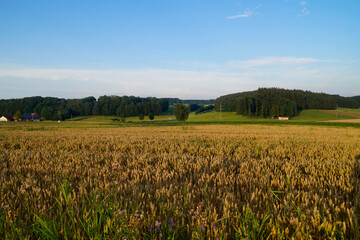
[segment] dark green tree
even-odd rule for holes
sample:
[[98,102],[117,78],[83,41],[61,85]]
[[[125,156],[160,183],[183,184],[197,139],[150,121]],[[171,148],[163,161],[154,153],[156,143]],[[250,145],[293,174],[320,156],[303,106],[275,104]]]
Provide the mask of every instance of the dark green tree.
[[195,103],[191,103],[189,106],[190,110],[190,112],[193,112],[198,110],[201,106]]
[[145,115],[141,114],[140,113],[139,118],[141,121],[144,120],[144,116]]
[[166,99],[161,99],[157,102],[159,103],[161,107],[161,111],[163,111],[163,112],[168,110],[169,105],[169,101]]
[[186,121],[188,119],[189,111],[189,110],[185,105],[178,103],[177,105],[176,103],[174,114],[178,122],[179,121]]
[[151,111],[148,116],[150,120],[153,120],[154,119],[154,115]]
[[44,107],[41,111],[41,117],[45,119],[46,120],[58,120],[57,117],[58,119],[57,112],[53,107],[47,106],[49,107]]
[[100,106],[99,106],[98,102],[95,102],[94,106],[92,110],[92,114],[96,116],[101,114]]

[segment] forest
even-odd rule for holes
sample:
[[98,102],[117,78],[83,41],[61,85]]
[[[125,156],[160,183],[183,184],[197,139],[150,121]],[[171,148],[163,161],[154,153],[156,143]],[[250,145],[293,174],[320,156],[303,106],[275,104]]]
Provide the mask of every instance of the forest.
[[0,100],[0,115],[17,115],[35,113],[39,114],[42,119],[51,120],[62,120],[77,116],[101,115],[110,116],[128,117],[132,116],[147,115],[151,114],[158,115],[167,110],[169,106],[169,101],[166,99],[161,99],[149,97],[147,98],[143,98],[131,96],[105,96],[98,97],[98,101],[93,97],[88,97],[80,99],[66,99],[50,97],[39,97],[41,96],[23,98],[19,99]]
[[301,111],[307,109],[336,109],[337,107],[352,108],[358,108],[360,105],[356,98],[344,97],[337,95],[331,95],[323,93],[316,93],[308,91],[298,90],[291,90],[276,88],[259,88],[258,90],[249,92],[244,92],[222,96],[215,100],[215,109],[218,111],[237,112],[237,114],[252,116],[258,116],[266,118],[282,116],[286,116],[291,117],[296,115]]

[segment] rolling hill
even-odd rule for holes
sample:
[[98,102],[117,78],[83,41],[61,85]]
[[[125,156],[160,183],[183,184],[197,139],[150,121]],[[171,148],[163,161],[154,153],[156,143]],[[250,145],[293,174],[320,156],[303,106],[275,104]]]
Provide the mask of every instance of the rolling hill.
[[276,88],[260,88],[255,91],[231,94],[219,97],[215,102],[215,109],[219,111],[220,110],[227,112],[237,112],[238,114],[252,116],[258,116],[266,118],[271,118],[281,116],[287,116],[292,117],[298,115],[302,110],[311,109],[333,110],[339,107],[348,108],[358,108],[360,104],[355,98],[345,97],[337,95],[333,95],[322,93],[316,93],[308,91],[298,90],[291,90]]

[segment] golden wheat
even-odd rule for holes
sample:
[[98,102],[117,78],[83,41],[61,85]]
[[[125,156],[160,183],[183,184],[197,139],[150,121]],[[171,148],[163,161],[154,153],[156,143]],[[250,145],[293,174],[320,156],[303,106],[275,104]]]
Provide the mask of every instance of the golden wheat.
[[127,224],[137,231],[148,232],[150,228],[158,226],[164,217],[171,218],[175,226],[185,225],[192,238],[233,238],[244,222],[244,216],[250,212],[259,220],[271,215],[265,229],[273,239],[286,238],[307,239],[333,238],[336,234],[355,239],[359,230],[357,200],[360,185],[358,169],[360,152],[360,129],[299,126],[259,126],[244,125],[238,126],[212,126],[178,127],[135,127],[107,129],[56,129],[44,131],[1,130],[0,151],[0,205],[6,214],[4,226],[19,218],[26,222],[28,212],[46,213],[58,199],[59,185],[66,178],[74,190],[70,197],[73,205],[81,207],[83,196],[107,196],[107,201],[113,204],[112,208],[117,211],[125,210]]

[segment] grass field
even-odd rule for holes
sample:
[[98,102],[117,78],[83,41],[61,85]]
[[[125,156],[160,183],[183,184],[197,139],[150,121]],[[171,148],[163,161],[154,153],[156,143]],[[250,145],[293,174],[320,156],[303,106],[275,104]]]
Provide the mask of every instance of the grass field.
[[147,116],[143,121],[140,121],[138,117],[132,117],[126,118],[126,123],[122,123],[118,117],[112,116],[89,116],[73,118],[59,123],[55,121],[29,122],[0,122],[0,128],[11,129],[24,129],[29,131],[42,129],[67,128],[113,128],[131,126],[165,126],[188,125],[194,124],[198,125],[207,124],[233,124],[237,125],[242,124],[254,124],[259,125],[263,124],[268,125],[306,125],[325,126],[348,127],[360,128],[360,111],[356,109],[342,109],[337,112],[332,110],[308,110],[302,111],[300,115],[292,118],[290,121],[279,121],[272,119],[265,119],[257,117],[247,117],[239,115],[233,112],[225,112],[221,113],[221,122],[220,120],[220,112],[211,112],[197,115],[191,114],[186,122],[178,122],[173,115],[167,115],[155,116],[155,119],[151,122]]
[[[290,120],[303,121],[322,121],[337,120],[352,119],[356,119],[360,118],[360,109],[350,109],[340,108],[337,110],[305,110],[301,112],[299,116],[294,117]],[[259,117],[249,117],[238,115],[234,112],[223,112],[221,117],[222,121],[238,121],[242,122],[247,121],[264,121],[264,119]],[[187,120],[197,122],[206,121],[220,121],[220,112],[213,111],[208,113],[196,115]]]
[[[72,121],[77,122],[79,121],[87,123],[109,123],[116,122],[115,118],[116,119],[120,120],[120,118],[115,116],[90,116],[86,117],[77,117],[67,121]],[[161,121],[175,119],[175,116],[173,115],[156,115],[153,121]],[[127,122],[131,121],[132,122],[147,122],[152,121],[147,117],[149,116],[145,116],[144,119],[145,120],[140,120],[139,117],[127,117],[126,120]]]
[[305,110],[300,113],[300,115],[292,118],[293,120],[306,121],[323,121],[336,120],[351,119],[355,119],[360,118],[360,111],[353,109],[340,109],[336,110]]
[[[358,200],[360,196],[360,129],[310,126],[272,125],[194,125],[137,127],[130,124],[106,129],[99,125],[95,128],[60,128],[50,122],[45,122],[41,128],[14,128],[1,123],[0,135],[0,239],[9,239],[159,239],[355,239],[359,238],[360,205]],[[79,124],[75,121],[63,124]],[[91,120],[88,126],[95,126]],[[110,121],[106,117],[100,121]]]
[[337,109],[344,112],[356,113],[360,114],[360,108],[356,109],[342,108]]
[[165,126],[186,125],[197,124],[195,125],[210,124],[233,124],[237,125],[242,124],[254,124],[259,125],[263,124],[268,125],[307,125],[324,126],[347,127],[351,127],[360,128],[360,109],[339,109],[338,111],[332,110],[303,110],[300,115],[292,118],[290,121],[279,121],[272,119],[265,119],[258,117],[250,117],[238,115],[234,112],[221,112],[221,122],[220,119],[220,113],[214,111],[207,113],[197,115],[191,114],[186,122],[179,122],[175,120],[175,116],[171,115],[165,115],[155,116],[154,120],[150,121],[148,117],[145,117],[143,121],[140,121],[138,117],[132,117],[126,118],[126,123],[122,123],[118,117],[114,116],[92,116],[76,117],[59,123],[55,121],[29,122],[0,122],[0,128],[11,129],[21,129],[31,131],[47,129],[70,128],[113,128],[131,126]]
[[[234,112],[222,112],[220,115],[220,112],[211,111],[211,112],[200,114],[189,117],[189,121],[199,122],[204,121],[220,121],[221,118],[221,122],[222,121],[241,121],[249,119],[249,118],[239,115],[238,115]],[[255,120],[255,118],[252,119]]]
[[[335,120],[360,119],[360,109],[350,109],[340,108],[337,110],[305,110],[301,112],[299,116],[295,116],[290,120],[297,121],[326,121]],[[190,122],[232,122],[257,121],[265,121],[267,120],[260,117],[250,117],[238,115],[234,112],[217,112],[214,111],[210,112],[196,115],[193,113],[190,114],[188,120]],[[73,122],[92,123],[98,124],[115,123],[114,119],[119,119],[118,117],[110,116],[90,116],[88,117],[77,117],[72,119]],[[146,115],[143,121],[142,121],[137,117],[130,117],[126,118],[126,121],[141,123],[141,122],[167,121],[176,119],[174,115],[162,115],[154,117],[156,118],[152,121],[150,121]]]

